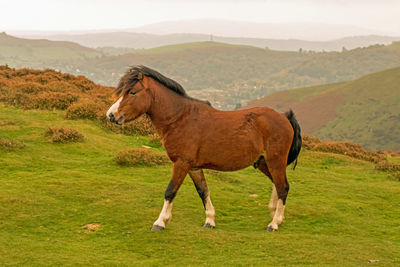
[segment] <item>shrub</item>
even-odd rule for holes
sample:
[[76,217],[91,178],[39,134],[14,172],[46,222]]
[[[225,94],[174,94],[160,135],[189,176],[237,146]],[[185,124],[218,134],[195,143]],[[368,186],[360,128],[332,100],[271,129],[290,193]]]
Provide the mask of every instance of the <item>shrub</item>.
[[302,147],[305,149],[312,149],[318,144],[322,142],[316,137],[314,137],[305,135],[303,136],[302,137]]
[[52,92],[40,92],[36,94],[32,95],[19,92],[16,92],[9,100],[8,98],[8,103],[17,106],[21,107],[25,109],[45,109],[49,110],[56,109],[66,109],[70,105],[78,100],[78,96],[73,94],[68,93]]
[[131,131],[139,135],[147,135],[154,134],[155,132],[152,123],[150,119],[147,115],[143,115],[141,116],[132,122],[127,125],[127,127],[131,129]]
[[115,158],[116,162],[121,165],[126,166],[135,166],[139,165],[152,166],[163,164],[170,162],[168,157],[164,154],[157,153],[145,148],[134,148],[127,150],[121,151]]
[[382,161],[375,165],[376,169],[388,172],[388,174],[393,176],[400,180],[400,163],[396,162]]
[[98,104],[91,100],[87,99],[82,99],[75,103],[70,106],[69,107],[66,111],[65,116],[66,119],[89,119],[93,120],[97,119],[105,108],[105,106],[100,104]]
[[320,141],[317,137],[303,136],[303,148],[323,152],[327,152],[339,154],[346,155],[351,157],[376,163],[386,159],[387,152],[381,151],[368,151],[362,148],[362,146],[360,145],[348,142],[336,142]]
[[26,145],[18,141],[6,138],[0,138],[0,151],[10,152],[13,151],[25,148],[26,146]]
[[26,109],[59,109],[64,110],[79,99],[84,98],[90,99],[98,103],[104,103],[106,106],[112,103],[111,94],[111,87],[106,87],[98,85],[82,76],[75,76],[68,74],[64,74],[51,70],[44,70],[44,71],[25,69],[13,69],[6,66],[0,66],[0,83],[1,87],[0,94],[0,101]]
[[47,137],[50,142],[64,143],[75,142],[79,142],[83,141],[83,135],[76,130],[75,129],[60,127],[55,127],[51,128],[47,128],[45,132],[45,137]]
[[339,154],[347,155],[351,157],[376,163],[380,161],[385,160],[386,158],[385,154],[377,152],[367,151],[362,148],[361,145],[351,143],[347,142],[321,142],[314,146],[313,150],[325,152],[329,152]]
[[100,116],[99,120],[105,128],[109,129],[114,132],[119,133],[130,135],[131,134],[135,134],[144,136],[148,135],[155,134],[155,132],[152,124],[150,119],[149,119],[147,115],[144,115],[138,118],[132,122],[122,126],[109,122],[104,113],[104,115]]

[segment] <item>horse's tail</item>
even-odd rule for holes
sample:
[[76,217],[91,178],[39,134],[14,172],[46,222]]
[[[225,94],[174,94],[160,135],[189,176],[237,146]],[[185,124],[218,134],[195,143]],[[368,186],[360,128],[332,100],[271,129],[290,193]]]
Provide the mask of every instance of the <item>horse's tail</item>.
[[294,131],[294,134],[288,157],[287,165],[288,165],[295,161],[293,168],[294,170],[297,164],[297,158],[300,152],[302,143],[301,132],[300,126],[296,119],[294,112],[290,109],[289,111],[285,112],[285,115],[291,124]]

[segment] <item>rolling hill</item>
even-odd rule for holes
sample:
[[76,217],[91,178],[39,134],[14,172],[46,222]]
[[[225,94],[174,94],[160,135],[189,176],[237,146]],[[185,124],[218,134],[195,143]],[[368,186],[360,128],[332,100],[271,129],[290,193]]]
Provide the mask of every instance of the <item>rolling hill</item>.
[[247,107],[258,106],[269,106],[283,111],[288,109],[293,108],[305,133],[315,135],[323,139],[334,140],[343,140],[357,142],[370,149],[387,149],[400,151],[400,68],[394,68],[365,76],[353,81],[297,89],[275,93],[269,96],[250,102]]
[[[210,100],[214,106],[224,109],[233,109],[239,104],[244,104],[251,100],[282,90],[301,87],[352,80],[364,75],[389,68],[400,66],[400,43],[394,43],[388,46],[378,45],[339,52],[291,52],[277,51],[241,45],[232,45],[215,42],[197,42],[153,48],[115,56],[107,55],[92,49],[74,50],[71,56],[63,53],[56,53],[50,58],[36,54],[34,58],[31,53],[24,54],[12,49],[0,50],[0,63],[15,67],[55,68],[62,71],[86,76],[98,83],[105,85],[115,85],[128,66],[139,64],[147,65],[176,80],[180,83],[195,97]],[[35,47],[31,43],[36,40],[26,40],[26,47],[35,51]],[[8,36],[0,38],[0,48],[6,46]],[[67,47],[72,44],[64,43]],[[82,47],[75,44],[77,49]],[[17,41],[24,42],[24,38]]]
[[[400,43],[394,43],[388,46],[379,45],[340,52],[323,52],[319,53],[311,52],[287,52],[256,48],[248,46],[230,45],[213,42],[202,42],[168,46],[138,51],[133,53],[90,60],[78,68],[95,73],[94,80],[106,84],[116,84],[119,76],[110,76],[110,73],[122,74],[128,65],[143,64],[148,65],[171,77],[179,82],[196,97],[209,99],[213,104],[220,108],[231,109],[238,103],[243,104],[253,99],[281,90],[307,86],[352,80],[366,74],[394,67],[400,66]],[[98,81],[106,77],[109,79]]]
[[103,54],[98,51],[72,42],[64,41],[51,41],[44,39],[34,39],[36,40],[19,38],[8,35],[4,32],[0,34],[0,64],[7,64],[11,66],[21,67],[44,68],[59,68],[66,69],[68,64],[74,64],[74,62],[101,56]]

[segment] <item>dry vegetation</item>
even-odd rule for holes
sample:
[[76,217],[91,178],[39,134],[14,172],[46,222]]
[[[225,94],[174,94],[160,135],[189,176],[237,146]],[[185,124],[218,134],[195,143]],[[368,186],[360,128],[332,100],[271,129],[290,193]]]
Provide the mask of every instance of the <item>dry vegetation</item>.
[[22,143],[18,141],[12,139],[4,138],[0,138],[0,151],[10,152],[13,151],[25,148],[26,147],[25,144]]
[[98,85],[82,76],[75,76],[68,74],[64,74],[51,70],[47,70],[43,71],[27,69],[13,69],[6,66],[0,66],[0,101],[8,104],[26,109],[59,109],[64,110],[68,108],[73,104],[81,100],[90,98],[99,105],[105,108],[112,102],[111,95],[111,88]]
[[54,127],[50,128],[47,128],[45,132],[45,138],[46,136],[49,142],[60,143],[79,142],[83,141],[84,137],[81,133],[74,129],[61,127]]
[[145,148],[135,148],[131,149],[122,151],[117,155],[115,159],[118,164],[126,166],[135,166],[139,165],[152,166],[163,164],[170,162],[169,158],[165,154],[157,153]]
[[113,93],[113,87],[106,87],[96,84],[83,76],[76,76],[62,73],[51,70],[44,71],[27,69],[15,69],[4,66],[0,66],[0,102],[26,109],[39,109],[50,110],[54,109],[65,110],[65,118],[70,119],[84,119],[97,120],[105,127],[115,132],[127,134],[136,134],[143,135],[154,134],[154,130],[150,121],[147,117],[143,116],[132,123],[122,127],[109,123],[105,116],[106,111],[114,101],[112,91]]
[[363,149],[361,145],[348,142],[344,142],[322,141],[315,137],[305,135],[303,138],[303,148],[310,150],[333,153],[338,154],[346,155],[354,158],[372,162],[376,164],[376,168],[380,170],[387,171],[389,175],[395,176],[400,180],[400,162],[390,162],[387,160],[388,156],[393,156],[397,157],[400,156],[399,153],[388,151],[368,151]]

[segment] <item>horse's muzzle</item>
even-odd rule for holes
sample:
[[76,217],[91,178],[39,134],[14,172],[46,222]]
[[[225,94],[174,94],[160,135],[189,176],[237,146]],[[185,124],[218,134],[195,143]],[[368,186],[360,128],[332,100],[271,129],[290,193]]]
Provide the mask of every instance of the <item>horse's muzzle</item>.
[[114,123],[118,125],[119,125],[123,124],[120,122],[123,120],[123,116],[122,115],[118,117],[120,118],[116,119],[113,113],[111,113],[110,112],[109,117],[110,122]]
[[111,113],[110,112],[109,117],[110,122],[115,122],[115,117],[113,113]]

